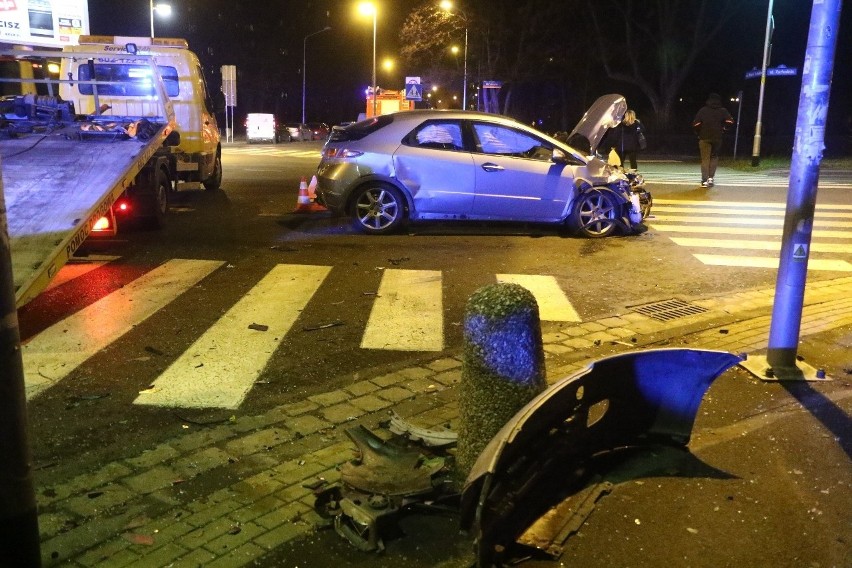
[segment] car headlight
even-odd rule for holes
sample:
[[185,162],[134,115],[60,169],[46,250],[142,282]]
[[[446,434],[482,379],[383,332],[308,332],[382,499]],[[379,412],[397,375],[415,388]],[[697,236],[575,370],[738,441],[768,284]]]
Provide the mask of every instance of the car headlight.
[[616,170],[612,170],[608,172],[607,181],[608,184],[618,184],[622,182],[626,182],[627,180],[626,176],[620,171]]

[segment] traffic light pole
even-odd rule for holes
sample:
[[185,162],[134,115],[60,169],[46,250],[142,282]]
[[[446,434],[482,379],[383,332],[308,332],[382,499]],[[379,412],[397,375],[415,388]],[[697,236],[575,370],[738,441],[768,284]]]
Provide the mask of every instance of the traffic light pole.
[[0,176],[0,565],[28,568],[41,566],[37,512],[32,473],[32,463],[27,438],[26,400],[20,338],[15,300],[6,209],[2,181]]

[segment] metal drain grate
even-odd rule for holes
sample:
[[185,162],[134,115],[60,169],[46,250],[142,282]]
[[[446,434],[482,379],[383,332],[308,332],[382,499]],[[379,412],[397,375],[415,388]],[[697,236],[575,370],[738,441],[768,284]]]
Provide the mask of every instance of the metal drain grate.
[[679,299],[670,299],[644,305],[630,307],[633,311],[652,318],[659,321],[665,322],[689,316],[705,313],[707,309],[684,301]]

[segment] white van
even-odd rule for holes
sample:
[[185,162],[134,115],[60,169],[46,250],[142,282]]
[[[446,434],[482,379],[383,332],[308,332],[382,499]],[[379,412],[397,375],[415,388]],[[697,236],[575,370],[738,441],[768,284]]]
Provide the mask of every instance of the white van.
[[257,113],[248,113],[246,121],[246,139],[247,143],[262,142],[264,141],[272,143],[277,143],[275,118],[273,114]]

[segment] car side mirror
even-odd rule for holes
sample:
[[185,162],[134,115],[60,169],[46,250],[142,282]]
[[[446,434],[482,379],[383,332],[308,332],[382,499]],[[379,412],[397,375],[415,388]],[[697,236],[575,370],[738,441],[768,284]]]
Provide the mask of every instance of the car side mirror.
[[569,163],[568,155],[564,151],[559,148],[553,148],[552,156],[551,157],[551,161],[555,163],[565,165]]

